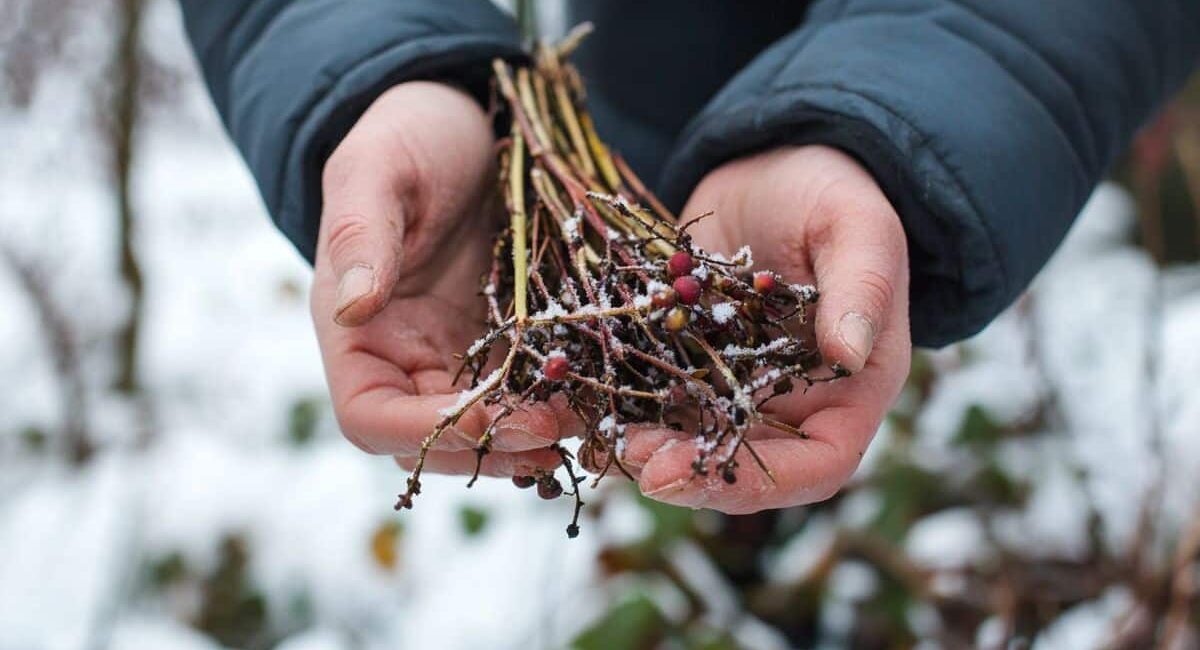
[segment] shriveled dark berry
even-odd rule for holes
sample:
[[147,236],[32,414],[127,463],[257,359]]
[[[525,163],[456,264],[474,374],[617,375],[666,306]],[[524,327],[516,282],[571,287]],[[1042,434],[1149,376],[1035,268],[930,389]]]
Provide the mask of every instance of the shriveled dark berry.
[[546,477],[537,482],[537,492],[539,497],[548,500],[557,498],[563,494],[563,488],[560,482],[553,477]]
[[537,479],[532,476],[513,476],[512,481],[515,486],[522,489],[526,489],[532,487],[537,483]]

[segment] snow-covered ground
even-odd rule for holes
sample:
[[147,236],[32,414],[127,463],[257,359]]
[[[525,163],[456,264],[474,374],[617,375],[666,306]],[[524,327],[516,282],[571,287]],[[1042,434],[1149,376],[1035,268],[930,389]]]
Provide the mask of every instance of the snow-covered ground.
[[[194,607],[194,593],[166,599],[144,598],[146,567],[175,553],[201,576],[215,567],[222,537],[243,534],[251,547],[250,576],[271,602],[285,606],[299,593],[308,600],[315,625],[284,644],[289,650],[376,647],[471,648],[486,638],[494,648],[556,645],[571,632],[560,613],[578,606],[600,612],[604,603],[577,593],[590,582],[595,530],[568,544],[563,529],[570,516],[568,503],[549,504],[489,481],[466,493],[460,480],[430,478],[421,506],[401,518],[390,509],[405,475],[387,459],[368,457],[342,440],[323,401],[315,441],[299,447],[288,442],[288,409],[296,400],[323,397],[323,376],[307,309],[308,268],[268,221],[248,173],[227,140],[192,69],[173,3],[153,4],[147,47],[184,77],[170,106],[152,108],[142,128],[135,196],[140,220],[138,242],[147,275],[148,305],[142,367],[155,414],[154,441],[145,453],[131,448],[136,415],[124,404],[96,390],[93,418],[110,445],[80,474],[23,447],[18,433],[32,425],[53,431],[59,413],[54,378],[31,304],[6,271],[0,274],[0,592],[0,648],[5,650],[213,648],[214,644],[179,623]],[[51,72],[29,113],[0,115],[0,231],[5,241],[50,270],[53,286],[81,336],[92,339],[87,375],[99,380],[110,368],[102,346],[125,309],[112,257],[114,218],[104,165],[84,113],[86,89],[76,87],[79,69]],[[383,525],[403,519],[396,565],[389,570],[372,553],[372,537]],[[464,537],[458,511],[465,504],[489,512],[489,521],[478,537]]]
[[[308,268],[268,221],[246,169],[228,143],[190,64],[173,3],[155,2],[148,20],[146,47],[180,79],[168,104],[152,107],[141,129],[135,198],[140,220],[137,244],[147,272],[148,305],[142,367],[153,413],[153,438],[145,450],[134,445],[141,413],[102,390],[94,391],[90,421],[105,444],[97,458],[79,473],[25,445],[21,432],[32,426],[54,431],[59,411],[54,376],[31,304],[9,273],[0,276],[0,650],[73,650],[86,648],[208,650],[219,646],[184,623],[195,618],[200,585],[186,580],[159,593],[148,585],[149,568],[175,556],[194,575],[210,575],[221,562],[222,540],[237,535],[248,547],[248,575],[278,620],[295,620],[295,630],[276,647],[288,650],[559,647],[585,620],[600,615],[612,593],[596,580],[594,556],[603,539],[633,539],[650,524],[622,498],[573,542],[563,535],[569,503],[545,503],[492,481],[465,492],[460,479],[430,479],[417,509],[398,518],[390,508],[404,475],[388,460],[366,456],[341,439],[323,399],[323,377],[307,311]],[[1005,468],[1034,486],[1027,508],[995,518],[990,531],[970,511],[941,511],[912,527],[904,548],[915,562],[941,571],[983,560],[993,537],[999,544],[1050,557],[1076,558],[1086,542],[1089,508],[1099,512],[1106,542],[1119,549],[1132,540],[1147,492],[1161,486],[1166,530],[1185,526],[1200,503],[1200,268],[1161,274],[1142,252],[1128,243],[1134,226],[1133,205],[1120,188],[1105,185],[1096,195],[1067,242],[1019,308],[1013,309],[965,347],[932,355],[940,373],[930,401],[917,418],[919,462],[940,472],[956,462],[951,440],[969,406],[980,406],[1000,421],[1018,420],[1051,391],[1058,415],[1039,436],[1006,443],[1000,456]],[[112,197],[78,78],[98,69],[83,37],[70,64],[48,74],[30,111],[0,115],[0,238],[49,271],[57,302],[66,308],[89,353],[85,371],[96,386],[111,369],[104,346],[125,309],[114,262]],[[1114,592],[1069,612],[1039,648],[1088,647],[1125,608],[1129,594]],[[815,522],[776,559],[779,578],[801,575],[832,536],[833,521]],[[829,626],[848,625],[836,603],[852,603],[875,588],[870,570],[846,563],[832,577]],[[298,401],[317,400],[316,438],[305,445],[288,442],[289,409]],[[863,492],[843,502],[837,525],[854,526],[878,506],[878,496]],[[477,536],[463,534],[462,506],[488,512],[488,522]],[[394,565],[379,556],[380,534],[399,521]],[[886,427],[860,471],[870,472],[889,437]],[[704,563],[683,549],[680,564]]]

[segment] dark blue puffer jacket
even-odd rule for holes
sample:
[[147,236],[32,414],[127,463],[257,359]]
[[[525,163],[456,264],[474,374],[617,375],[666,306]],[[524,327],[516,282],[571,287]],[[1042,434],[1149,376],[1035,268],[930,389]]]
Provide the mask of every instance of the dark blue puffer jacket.
[[[1200,56],[1200,0],[818,0],[810,4],[793,0],[576,0],[569,3],[573,19],[592,19],[598,29],[579,57],[602,133],[677,208],[707,171],[734,157],[787,143],[824,143],[851,152],[872,171],[901,215],[910,244],[913,337],[916,344],[937,346],[969,336],[983,327],[1025,288],[1058,245],[1086,198],[1139,126],[1182,84]],[[482,89],[491,57],[520,57],[515,23],[486,0],[182,0],[186,25],[219,111],[253,172],[276,224],[311,261],[320,217],[320,173],[325,159],[370,102],[391,84],[413,79],[445,79]]]

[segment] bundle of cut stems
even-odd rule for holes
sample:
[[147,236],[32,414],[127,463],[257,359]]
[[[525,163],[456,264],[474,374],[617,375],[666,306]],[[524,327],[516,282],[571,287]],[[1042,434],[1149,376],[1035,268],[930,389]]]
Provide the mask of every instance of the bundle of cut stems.
[[622,464],[627,424],[650,423],[691,431],[697,441],[696,476],[715,472],[727,482],[737,481],[736,452],[745,449],[758,467],[747,469],[769,473],[748,435],[751,428],[764,426],[804,438],[805,433],[762,412],[771,398],[846,375],[837,365],[820,377],[809,373],[822,364],[807,326],[809,309],[819,298],[813,286],[789,285],[771,271],[752,272],[752,251],[744,247],[729,257],[695,246],[687,230],[706,214],[681,223],[647,190],[625,162],[600,140],[586,108],[583,82],[566,59],[589,30],[584,25],[558,44],[536,46],[531,63],[514,69],[501,60],[494,61],[494,87],[511,129],[499,145],[500,186],[509,220],[495,241],[491,270],[482,280],[488,331],[463,354],[459,379],[468,378],[471,385],[426,438],[397,509],[413,506],[427,451],[476,404],[495,406],[493,418],[475,447],[479,462],[489,452],[497,424],[520,409],[559,393],[587,431],[576,453],[554,444],[569,479],[566,491],[552,472],[514,479],[522,488],[537,485],[541,496],[573,495],[576,509],[567,534],[577,535],[584,468],[600,479],[614,470],[630,476]]

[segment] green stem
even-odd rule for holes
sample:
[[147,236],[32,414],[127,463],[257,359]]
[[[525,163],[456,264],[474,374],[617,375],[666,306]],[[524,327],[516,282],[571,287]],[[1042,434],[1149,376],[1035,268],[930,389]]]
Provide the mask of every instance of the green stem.
[[531,51],[538,40],[539,34],[539,29],[536,8],[536,0],[516,0],[515,5],[517,20],[523,42]]
[[525,176],[524,170],[525,156],[524,140],[519,129],[514,129],[510,160],[509,183],[511,222],[513,242],[512,254],[514,267],[514,302],[518,327],[524,325],[527,317],[527,292],[528,270],[527,237],[527,223],[524,192]]

